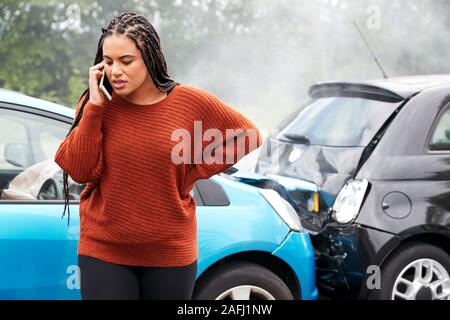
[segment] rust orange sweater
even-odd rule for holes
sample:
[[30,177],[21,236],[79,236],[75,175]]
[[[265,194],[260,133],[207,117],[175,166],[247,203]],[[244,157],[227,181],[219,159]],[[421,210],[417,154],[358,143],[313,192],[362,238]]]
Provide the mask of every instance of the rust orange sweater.
[[[225,146],[226,129],[254,129],[257,133],[257,146],[261,146],[262,140],[260,134],[254,124],[237,111],[220,100],[213,94],[193,86],[181,84],[173,88],[166,98],[159,102],[149,105],[136,105],[114,93],[113,100],[99,106],[88,102],[85,106],[83,116],[78,125],[60,145],[55,156],[56,163],[71,176],[74,181],[87,184],[80,195],[80,236],[77,254],[89,256],[113,263],[140,266],[183,266],[191,263],[198,258],[196,204],[189,192],[197,179],[206,179],[226,169],[239,160],[237,155],[232,163],[193,163],[176,164],[172,160],[172,150],[181,140],[171,141],[174,130],[185,129],[192,135],[192,155],[194,147],[194,121],[202,121],[202,133],[211,128],[218,128],[224,135],[224,153],[237,150]],[[245,138],[245,154],[255,149]],[[202,141],[203,147],[211,143]]]

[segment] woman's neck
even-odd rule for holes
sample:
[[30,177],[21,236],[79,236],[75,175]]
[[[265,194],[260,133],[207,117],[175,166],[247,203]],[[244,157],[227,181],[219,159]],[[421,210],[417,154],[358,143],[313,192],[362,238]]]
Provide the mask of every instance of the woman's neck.
[[143,105],[148,105],[156,103],[166,98],[167,96],[167,92],[162,92],[156,89],[156,91],[151,92],[147,92],[145,95],[134,92],[131,94],[124,97],[127,100],[134,104]]

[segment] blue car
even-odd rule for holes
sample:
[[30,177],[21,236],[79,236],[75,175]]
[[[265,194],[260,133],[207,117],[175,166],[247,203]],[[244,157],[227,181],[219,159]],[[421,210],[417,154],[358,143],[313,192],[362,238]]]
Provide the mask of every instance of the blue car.
[[[72,109],[0,88],[0,299],[80,299],[79,270],[77,266],[77,248],[79,236],[79,196],[84,186],[69,180],[71,216],[69,227],[66,219],[61,219],[64,204],[62,188],[62,171],[53,161],[54,154],[70,128],[75,113]],[[295,209],[273,189],[261,189],[232,174],[223,173],[206,180],[199,180],[191,191],[197,204],[197,217],[199,249],[198,270],[193,299],[251,300],[290,299],[316,299],[314,254],[308,233],[304,232]]]

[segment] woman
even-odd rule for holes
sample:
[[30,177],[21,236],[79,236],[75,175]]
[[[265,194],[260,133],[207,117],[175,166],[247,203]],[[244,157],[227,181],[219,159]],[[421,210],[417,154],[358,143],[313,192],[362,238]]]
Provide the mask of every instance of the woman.
[[[78,264],[80,269],[81,293],[83,299],[191,299],[197,270],[197,232],[194,201],[189,192],[198,179],[206,179],[230,167],[244,155],[260,146],[261,136],[253,123],[209,92],[189,85],[176,83],[169,77],[159,38],[153,26],[142,16],[131,13],[123,13],[111,21],[102,31],[94,64],[89,70],[89,87],[83,94],[77,107],[76,118],[66,138],[56,152],[55,161],[64,171],[65,200],[68,209],[67,175],[77,182],[86,184],[80,197],[80,237],[78,247]],[[97,85],[104,72],[113,87],[112,101],[106,100]],[[229,144],[243,137],[243,133],[248,134],[244,144]],[[237,130],[238,134],[228,135],[230,129]]]

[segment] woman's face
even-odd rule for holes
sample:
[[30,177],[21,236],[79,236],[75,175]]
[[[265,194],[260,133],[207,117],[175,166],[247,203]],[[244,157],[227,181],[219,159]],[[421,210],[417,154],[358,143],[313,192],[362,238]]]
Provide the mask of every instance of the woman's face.
[[[136,47],[134,42],[126,36],[113,34],[105,39],[103,45],[103,56],[105,63],[105,72],[115,92],[122,97],[132,96],[138,94],[147,90],[156,88],[148,72],[140,51]],[[125,83],[113,83],[117,80],[121,80]]]

